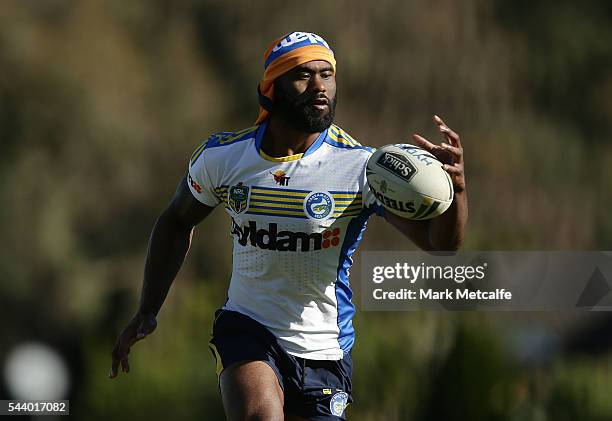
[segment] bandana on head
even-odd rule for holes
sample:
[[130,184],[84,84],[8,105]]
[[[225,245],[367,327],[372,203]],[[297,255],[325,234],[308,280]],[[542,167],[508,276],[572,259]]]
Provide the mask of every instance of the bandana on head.
[[330,63],[335,75],[336,69],[336,63],[333,52],[325,40],[321,37],[313,33],[303,32],[293,32],[275,41],[264,53],[264,73],[263,78],[258,87],[260,108],[258,117],[255,124],[259,124],[268,118],[269,113],[272,109],[274,94],[273,90],[274,84],[274,80],[291,69],[306,62],[317,60],[323,60]]

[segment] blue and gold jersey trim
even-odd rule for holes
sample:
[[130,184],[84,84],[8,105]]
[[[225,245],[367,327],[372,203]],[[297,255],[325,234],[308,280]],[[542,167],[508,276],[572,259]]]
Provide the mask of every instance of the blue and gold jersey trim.
[[[304,211],[304,200],[310,191],[290,189],[280,189],[257,186],[252,186],[250,189],[249,205],[246,214],[293,218],[308,219]],[[334,212],[331,218],[336,219],[348,217],[357,217],[363,209],[362,192],[335,191],[330,191],[334,201]],[[228,201],[228,186],[223,186],[213,189],[213,191],[219,202],[224,204],[226,208],[229,208]]]
[[262,150],[260,148],[259,152],[261,156],[268,161],[275,162],[287,162],[297,160],[302,158],[303,154],[303,153],[296,154],[288,156],[280,157],[272,157],[268,155]]
[[222,132],[214,133],[201,144],[193,153],[190,159],[190,165],[192,165],[202,154],[205,149],[223,146],[254,138],[257,130],[259,126],[254,126],[235,132]]
[[255,133],[259,126],[254,126],[235,132],[222,132],[218,134],[213,135],[215,138],[209,138],[207,145],[208,148],[224,146],[242,141],[247,139],[251,139],[255,137]]
[[333,146],[341,148],[358,149],[362,149],[374,152],[373,148],[362,145],[358,142],[351,136],[337,125],[332,125],[328,130],[327,143]]
[[258,153],[263,159],[273,162],[286,162],[300,159],[314,153],[324,142],[336,147],[352,149],[364,149],[374,153],[374,148],[363,146],[351,136],[337,125],[333,125],[321,133],[312,145],[304,153],[281,157],[273,157],[268,155],[261,149],[261,145],[265,131],[269,122],[266,120],[261,125],[251,127],[235,132],[222,132],[214,133],[199,146],[192,154],[190,160],[190,166],[201,156],[204,150],[211,148],[233,144],[248,139],[255,139],[255,146]]
[[261,148],[264,135],[268,125],[268,120],[265,120],[258,128],[255,137],[255,146],[257,151],[261,157],[268,161],[275,162],[286,162],[300,159],[309,155],[316,151],[325,141],[328,135],[328,130],[321,132],[315,141],[305,152],[288,156],[280,157],[272,157],[265,153]]

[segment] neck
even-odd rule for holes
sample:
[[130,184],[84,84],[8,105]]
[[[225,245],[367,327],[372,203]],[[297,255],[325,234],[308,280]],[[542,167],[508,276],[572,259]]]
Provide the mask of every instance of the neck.
[[270,118],[269,123],[262,140],[261,149],[268,155],[274,157],[280,157],[293,155],[303,153],[313,144],[318,137],[320,133],[309,133],[298,131],[281,119],[272,115]]

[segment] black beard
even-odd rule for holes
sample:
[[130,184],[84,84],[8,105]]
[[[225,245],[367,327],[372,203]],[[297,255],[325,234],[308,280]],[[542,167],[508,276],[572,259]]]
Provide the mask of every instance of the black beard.
[[334,119],[337,100],[337,94],[333,99],[329,100],[328,109],[324,114],[318,109],[313,107],[313,102],[317,96],[317,93],[308,92],[295,96],[291,95],[280,87],[279,84],[275,84],[274,91],[273,113],[279,116],[293,128],[298,131],[308,133],[316,133],[321,132],[330,127]]

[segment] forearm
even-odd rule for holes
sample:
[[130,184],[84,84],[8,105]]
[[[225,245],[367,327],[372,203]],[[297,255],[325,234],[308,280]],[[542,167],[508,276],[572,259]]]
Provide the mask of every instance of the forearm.
[[141,314],[151,313],[157,315],[166,297],[170,287],[182,264],[189,249],[191,241],[192,227],[181,224],[178,219],[171,210],[166,210],[159,217],[154,227],[150,238],[144,272],[144,277],[139,310]]
[[458,250],[462,243],[464,238],[468,215],[467,194],[464,189],[463,191],[455,193],[455,197],[452,204],[446,212],[438,217],[431,220],[428,228],[429,240],[432,250],[445,251],[454,251]]

